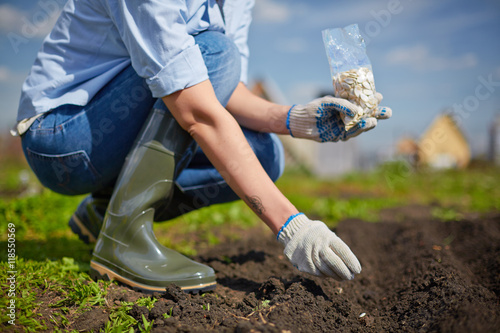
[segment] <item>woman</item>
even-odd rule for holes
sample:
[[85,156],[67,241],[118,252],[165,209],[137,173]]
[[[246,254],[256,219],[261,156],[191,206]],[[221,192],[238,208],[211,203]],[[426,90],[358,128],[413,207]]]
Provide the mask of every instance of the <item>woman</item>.
[[[287,106],[271,103],[252,94],[246,86],[248,57],[247,36],[254,0],[227,1],[223,3],[213,0],[167,1],[149,0],[69,0],[51,33],[45,40],[22,90],[17,127],[28,162],[43,185],[64,195],[91,193],[80,205],[68,224],[84,241],[96,241],[91,264],[91,274],[94,278],[107,277],[145,291],[162,291],[171,282],[188,291],[207,290],[215,287],[215,273],[210,267],[197,263],[159,244],[152,231],[152,221],[163,221],[201,207],[240,198],[266,223],[285,247],[285,255],[300,271],[341,279],[351,279],[362,270],[353,252],[323,222],[310,220],[293,206],[273,183],[283,171],[282,146],[274,133],[321,141],[346,140],[374,127],[377,119],[368,117],[346,133],[340,117],[341,113],[352,115],[360,108],[343,99],[325,97],[304,105]],[[390,117],[390,109],[380,109],[379,117]]]

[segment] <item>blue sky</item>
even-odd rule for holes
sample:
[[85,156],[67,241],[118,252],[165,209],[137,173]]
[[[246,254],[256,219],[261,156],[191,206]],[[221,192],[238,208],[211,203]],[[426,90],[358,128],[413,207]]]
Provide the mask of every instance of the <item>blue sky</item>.
[[[249,70],[251,79],[266,79],[280,90],[286,104],[305,103],[320,93],[332,91],[329,67],[321,36],[321,30],[357,23],[367,42],[367,51],[372,63],[377,90],[385,96],[382,104],[393,108],[393,117],[389,120],[381,121],[376,129],[357,138],[361,148],[377,151],[391,148],[397,139],[405,135],[418,138],[436,115],[446,109],[451,109],[458,119],[475,153],[486,151],[488,126],[500,110],[500,0],[467,1],[463,0],[368,0],[350,1],[314,0],[310,1],[288,0],[256,0],[249,42],[251,53]],[[0,130],[6,130],[14,123],[21,85],[31,66],[44,36],[49,32],[57,13],[52,9],[60,6],[63,0],[2,0],[0,7],[0,95]]]

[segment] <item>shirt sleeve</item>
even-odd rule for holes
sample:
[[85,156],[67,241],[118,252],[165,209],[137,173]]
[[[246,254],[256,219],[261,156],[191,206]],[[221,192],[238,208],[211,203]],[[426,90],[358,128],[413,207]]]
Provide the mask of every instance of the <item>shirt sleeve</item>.
[[248,78],[248,62],[249,58],[248,37],[249,30],[252,19],[252,12],[255,2],[254,0],[241,0],[237,1],[226,1],[224,8],[225,13],[226,11],[226,6],[231,15],[226,15],[226,33],[235,43],[239,50],[241,58],[241,72],[240,81],[247,84]]
[[159,98],[201,82],[208,79],[208,73],[199,48],[195,43],[194,38],[188,33],[186,28],[187,14],[186,1],[176,0],[108,0],[108,7],[109,14],[117,28],[121,38],[130,56],[132,65],[139,76],[144,77],[152,92],[153,97]]

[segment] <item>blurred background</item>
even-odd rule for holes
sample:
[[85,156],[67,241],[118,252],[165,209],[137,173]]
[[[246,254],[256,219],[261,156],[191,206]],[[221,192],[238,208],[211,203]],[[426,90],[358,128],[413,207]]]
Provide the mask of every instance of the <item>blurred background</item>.
[[[289,164],[302,166],[318,176],[335,176],[349,171],[370,169],[383,162],[402,156],[413,164],[417,162],[441,168],[467,166],[473,159],[494,160],[499,151],[500,77],[500,2],[496,0],[445,0],[441,1],[423,0],[300,1],[296,0],[256,0],[249,40],[251,54],[249,71],[250,85],[255,91],[277,102],[290,104],[305,103],[321,95],[333,93],[329,67],[321,34],[322,30],[357,23],[366,41],[368,54],[372,62],[377,90],[385,96],[382,104],[393,108],[393,117],[387,121],[381,121],[376,129],[346,143],[319,144],[284,138]],[[1,154],[19,144],[8,137],[8,130],[15,122],[21,85],[28,73],[43,39],[50,30],[66,0],[2,0],[0,7],[0,131],[2,135]]]

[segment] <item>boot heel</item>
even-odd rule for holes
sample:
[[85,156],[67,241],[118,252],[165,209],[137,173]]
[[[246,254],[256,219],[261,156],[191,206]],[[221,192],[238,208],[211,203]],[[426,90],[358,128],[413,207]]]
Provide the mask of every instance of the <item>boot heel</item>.
[[85,243],[88,244],[95,243],[96,239],[94,235],[89,231],[78,217],[74,214],[69,221],[68,224],[73,232],[74,233]]
[[130,280],[121,276],[93,261],[91,261],[90,274],[91,278],[96,281],[100,280],[107,281],[114,281],[120,285],[127,286],[135,291],[145,293],[164,292],[165,288],[161,287],[153,287],[137,283]]
[[101,229],[105,211],[109,200],[103,199],[95,199],[90,195],[83,199],[70,219],[68,223],[71,229],[84,243],[89,244],[95,243],[98,237],[100,229]]
[[101,280],[106,281],[110,281],[113,279],[110,279],[109,275],[105,272],[104,271],[100,272],[97,267],[93,267],[92,263],[91,261],[90,273],[90,277],[95,281]]

